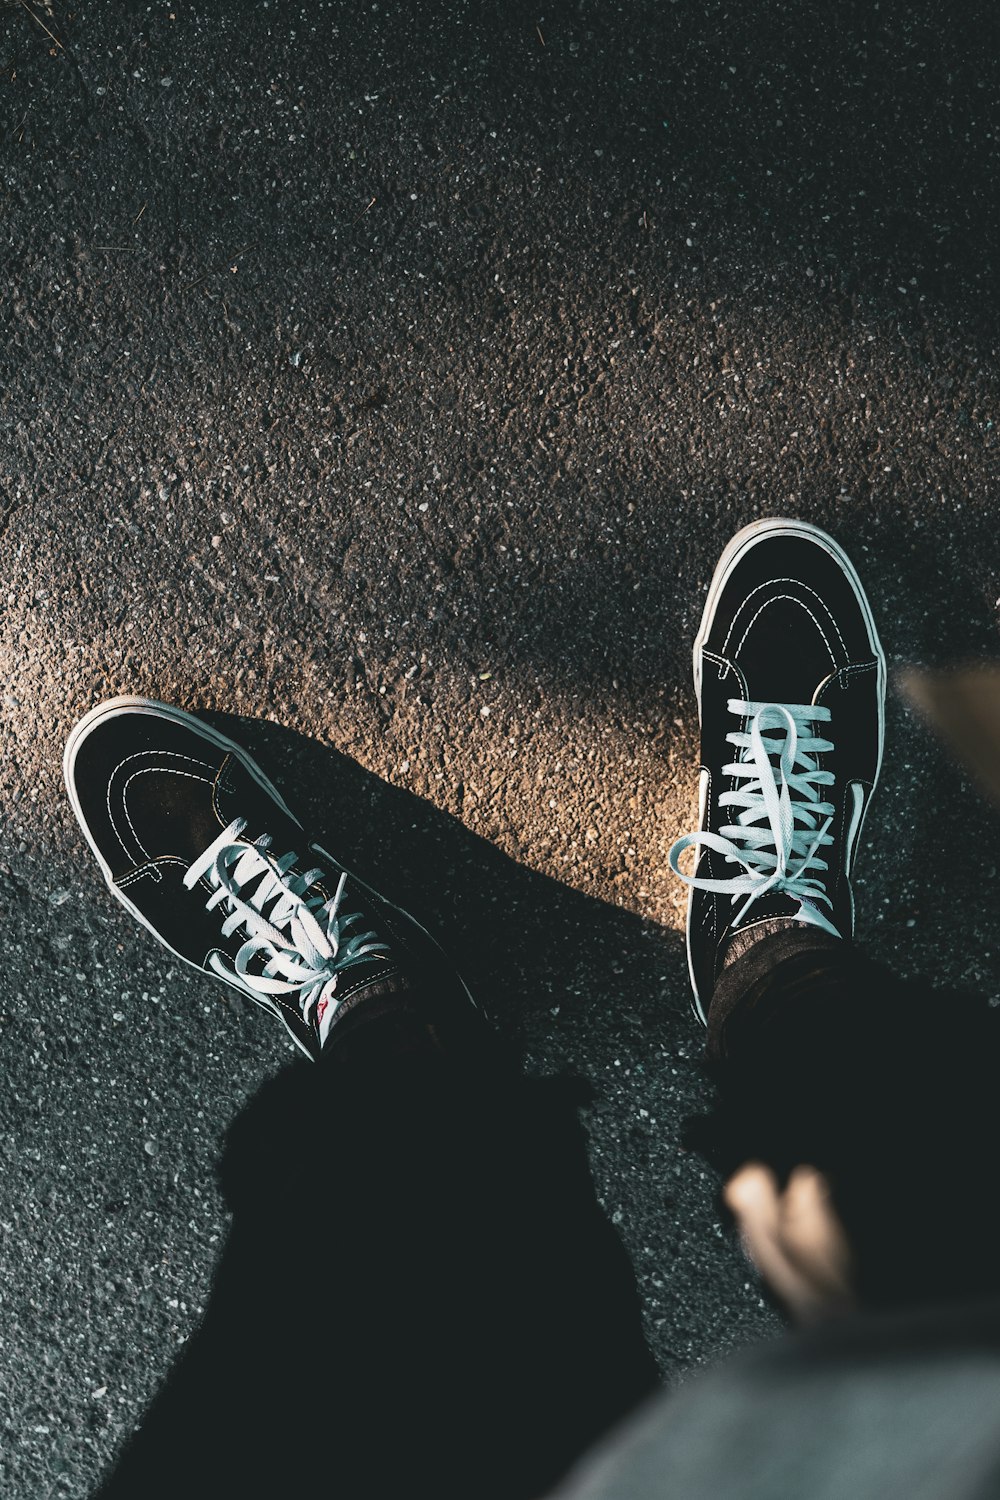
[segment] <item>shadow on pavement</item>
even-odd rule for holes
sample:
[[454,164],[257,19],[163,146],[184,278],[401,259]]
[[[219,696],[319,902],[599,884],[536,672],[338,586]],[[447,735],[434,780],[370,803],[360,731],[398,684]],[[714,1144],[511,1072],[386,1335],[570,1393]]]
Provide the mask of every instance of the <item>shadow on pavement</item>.
[[[679,1027],[691,1036],[681,935],[623,909],[600,902],[520,864],[429,802],[372,775],[347,755],[282,726],[218,712],[203,717],[250,751],[283,792],[291,807],[318,841],[364,880],[409,911],[434,933],[458,966],[477,999],[510,1037],[543,1017],[546,1032],[570,1032],[575,1019],[620,1028],[623,1014],[664,1041]],[[559,1026],[550,1014],[559,1005]]]
[[644,1341],[634,1275],[622,1245],[595,1202],[572,1093],[483,1062],[454,1071],[437,1054],[337,1062],[333,1052],[319,1067],[296,1063],[264,1087],[233,1129],[222,1176],[235,1221],[205,1316],[104,1496],[331,1495],[539,1496],[609,1426],[656,1384],[658,1372]]

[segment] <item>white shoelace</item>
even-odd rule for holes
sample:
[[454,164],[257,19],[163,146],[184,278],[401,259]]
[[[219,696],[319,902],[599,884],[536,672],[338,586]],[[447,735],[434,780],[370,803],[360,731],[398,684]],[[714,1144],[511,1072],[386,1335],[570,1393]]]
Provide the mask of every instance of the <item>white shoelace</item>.
[[[718,834],[699,831],[679,838],[669,852],[669,866],[685,883],[697,889],[747,898],[730,924],[737,927],[751,905],[768,893],[782,892],[802,902],[801,916],[837,936],[841,935],[815,904],[833,905],[823,886],[828,866],[819,851],[835,841],[830,831],[836,808],[823,799],[819,788],[833,784],[833,773],[820,769],[816,757],[834,748],[832,742],[819,736],[813,726],[830,721],[830,710],[824,707],[759,703],[733,699],[727,705],[730,712],[749,721],[747,729],[729,734],[726,741],[738,749],[736,761],[723,767],[723,773],[743,784],[719,797],[719,805],[741,807],[735,823],[721,827]],[[688,847],[711,849],[741,867],[742,872],[722,881],[682,873],[677,859]]]
[[[221,932],[227,939],[242,925],[248,936],[235,958],[236,973],[246,989],[264,996],[294,995],[304,1021],[317,1027],[321,1046],[325,1041],[338,1002],[335,993],[339,973],[360,960],[390,950],[373,932],[364,930],[362,913],[340,910],[348,875],[342,873],[334,895],[328,901],[318,894],[306,899],[306,891],[327,873],[319,868],[294,873],[298,855],[292,851],[278,859],[270,852],[271,836],[264,834],[252,843],[238,840],[247,822],[236,818],[194,862],[184,876],[184,885],[190,890],[205,876],[214,889],[206,909],[222,907],[226,913]],[[210,961],[218,973],[230,975],[215,953]],[[262,970],[250,973],[250,964],[265,958]],[[257,881],[249,899],[245,891]]]

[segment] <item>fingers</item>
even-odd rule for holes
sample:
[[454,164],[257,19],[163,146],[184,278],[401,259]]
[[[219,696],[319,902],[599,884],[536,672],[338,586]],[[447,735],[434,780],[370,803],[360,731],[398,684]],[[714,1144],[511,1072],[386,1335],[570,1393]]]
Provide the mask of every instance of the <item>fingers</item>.
[[773,1170],[761,1163],[749,1162],[738,1171],[724,1187],[724,1200],[736,1219],[745,1253],[771,1288],[798,1318],[809,1319],[842,1309],[852,1302],[850,1252],[845,1233],[834,1208],[826,1178],[812,1166],[795,1167],[784,1190],[780,1190]]

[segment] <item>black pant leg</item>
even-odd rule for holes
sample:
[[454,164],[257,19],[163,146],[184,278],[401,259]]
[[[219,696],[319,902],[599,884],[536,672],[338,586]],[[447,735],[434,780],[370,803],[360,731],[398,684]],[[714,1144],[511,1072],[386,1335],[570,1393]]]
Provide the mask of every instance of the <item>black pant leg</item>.
[[642,1335],[634,1277],[620,1242],[594,1201],[574,1099],[557,1085],[526,1081],[508,1067],[481,1057],[470,1067],[430,1050],[379,1058],[377,1050],[356,1067],[294,1066],[265,1087],[232,1131],[222,1176],[235,1219],[206,1317],[100,1497],[300,1494],[336,1496],[529,1497],[539,1495],[608,1427],[654,1386],[658,1375]]
[[990,1186],[1000,1145],[996,1079],[1000,1076],[1000,1012],[982,995],[901,978],[847,942],[798,926],[762,938],[723,971],[709,1010],[709,1060],[718,1088],[718,1106],[692,1137],[724,1177],[746,1160],[761,1159],[782,1175],[801,1162],[824,1171],[855,1253],[857,1286],[862,1301],[873,1306],[900,1306],[944,1297],[994,1295],[1000,1285]]

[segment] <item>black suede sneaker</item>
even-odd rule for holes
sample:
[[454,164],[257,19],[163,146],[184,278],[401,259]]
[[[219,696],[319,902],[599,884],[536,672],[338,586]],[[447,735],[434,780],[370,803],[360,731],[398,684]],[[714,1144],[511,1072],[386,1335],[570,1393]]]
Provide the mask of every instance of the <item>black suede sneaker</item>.
[[[727,944],[735,931],[783,918],[806,922],[840,938],[853,935],[854,907],[850,880],[860,833],[880,769],[884,735],[885,661],[864,589],[844,552],[829,536],[806,522],[770,518],[745,527],[726,547],[712,580],[694,650],[694,673],[701,728],[700,829],[676,841],[668,856],[672,870],[689,885],[687,953],[696,1014],[704,1022]],[[682,874],[677,859],[688,846],[698,851],[693,875]]]
[[177,957],[234,987],[282,1021],[301,1051],[317,1059],[338,1022],[362,1003],[396,994],[429,993],[437,1010],[452,1002],[476,1010],[468,991],[435,942],[415,920],[354,877],[306,833],[275,788],[245,751],[212,727],[180,709],[139,698],[116,698],[93,709],[76,725],[67,742],[63,765],[71,803],[114,896]]

